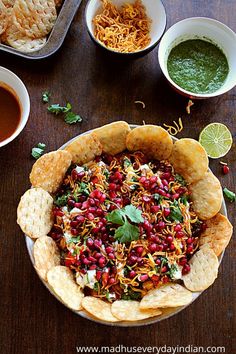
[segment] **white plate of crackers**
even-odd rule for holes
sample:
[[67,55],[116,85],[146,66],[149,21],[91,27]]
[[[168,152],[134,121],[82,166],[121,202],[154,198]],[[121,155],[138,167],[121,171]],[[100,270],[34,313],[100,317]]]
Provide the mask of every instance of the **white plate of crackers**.
[[45,154],[36,161],[32,168],[30,179],[32,186],[22,197],[17,210],[17,221],[26,236],[27,249],[33,265],[43,283],[56,298],[78,315],[99,323],[117,326],[138,326],[157,322],[176,314],[190,304],[205,290],[215,282],[224,251],[232,235],[233,229],[228,219],[220,182],[209,169],[209,162],[205,150],[196,140],[187,138],[180,139],[172,138],[164,128],[153,125],[134,126],[122,121],[118,121],[87,132],[69,141],[59,150]]

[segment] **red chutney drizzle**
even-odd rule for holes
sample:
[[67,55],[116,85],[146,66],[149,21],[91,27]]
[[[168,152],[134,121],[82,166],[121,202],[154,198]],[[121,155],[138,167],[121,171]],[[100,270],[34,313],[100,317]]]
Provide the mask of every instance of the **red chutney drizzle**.
[[5,140],[11,136],[16,130],[20,122],[21,116],[21,109],[19,101],[16,95],[12,89],[8,86],[5,84],[0,82],[0,142],[4,141]]

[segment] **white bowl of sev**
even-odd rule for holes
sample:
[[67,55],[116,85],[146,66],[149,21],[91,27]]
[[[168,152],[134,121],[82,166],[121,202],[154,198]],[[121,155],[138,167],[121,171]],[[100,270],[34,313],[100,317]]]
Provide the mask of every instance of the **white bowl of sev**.
[[102,47],[112,52],[127,55],[148,52],[156,46],[160,40],[166,28],[166,12],[161,0],[89,0],[86,8],[85,15],[88,32],[93,40]]

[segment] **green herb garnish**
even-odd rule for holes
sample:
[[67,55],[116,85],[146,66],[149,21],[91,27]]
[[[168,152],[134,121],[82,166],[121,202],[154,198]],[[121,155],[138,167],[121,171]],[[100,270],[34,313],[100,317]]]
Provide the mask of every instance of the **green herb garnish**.
[[32,148],[31,155],[36,159],[37,159],[42,156],[46,147],[47,146],[43,143],[38,143],[36,147]]
[[83,121],[81,120],[83,119],[79,115],[72,112],[72,106],[69,102],[65,105],[67,106],[61,106],[58,104],[53,104],[51,105],[47,108],[49,112],[54,114],[56,115],[61,114],[65,114],[64,119],[67,124],[72,124]]
[[122,294],[121,299],[126,300],[141,300],[141,293],[139,292],[135,292],[131,290],[130,290],[126,293]]
[[48,103],[51,95],[49,91],[46,91],[42,93],[42,100],[44,103]]
[[69,191],[68,193],[61,196],[57,196],[54,200],[54,204],[60,207],[67,205],[68,200],[70,193],[69,195]]
[[172,264],[170,267],[169,274],[171,279],[175,278],[174,277],[174,275],[178,270],[178,269],[176,265],[177,264]]
[[134,223],[138,224],[143,222],[144,220],[141,211],[133,206],[134,205],[127,205],[127,206],[121,209],[117,209],[108,214],[107,213],[106,219],[110,222],[121,226],[116,229],[115,234],[115,239],[118,239],[121,243],[130,242],[133,240],[137,240],[139,237],[139,230],[138,226],[131,224]]
[[125,156],[123,161],[124,167],[125,169],[132,165],[131,160],[126,157]]
[[175,174],[175,181],[179,182],[182,186],[185,186],[186,184],[186,182],[182,176],[178,174]]
[[223,190],[224,195],[230,202],[234,202],[236,200],[236,196],[234,192],[231,191],[225,187]]
[[182,222],[183,220],[183,216],[179,207],[179,205],[177,201],[175,200],[171,206],[171,212],[169,218],[173,221],[178,222]]

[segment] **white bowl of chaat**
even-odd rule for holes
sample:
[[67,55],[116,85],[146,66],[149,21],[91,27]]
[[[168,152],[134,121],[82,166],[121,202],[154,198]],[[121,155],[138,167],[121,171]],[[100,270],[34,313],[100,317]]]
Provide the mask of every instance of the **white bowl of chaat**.
[[125,122],[119,121],[96,129],[73,139],[61,149],[44,155],[37,160],[33,166],[30,176],[32,188],[25,192],[20,201],[17,212],[17,221],[26,237],[28,251],[36,271],[49,290],[66,306],[82,316],[101,323],[122,326],[141,325],[158,321],[178,312],[188,305],[217,279],[219,263],[232,235],[232,226],[227,218],[220,182],[208,168],[208,157],[203,147],[193,139],[174,139],[162,127],[151,125],[138,126],[133,129]]

